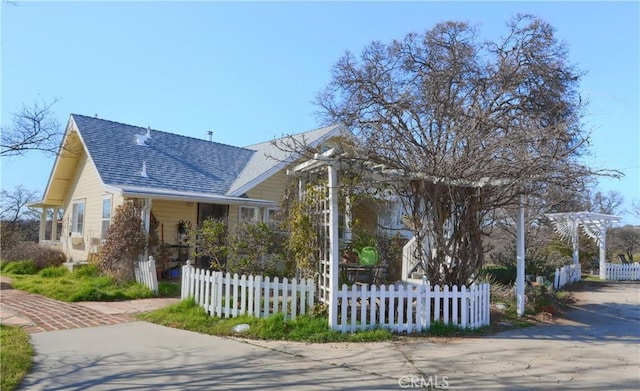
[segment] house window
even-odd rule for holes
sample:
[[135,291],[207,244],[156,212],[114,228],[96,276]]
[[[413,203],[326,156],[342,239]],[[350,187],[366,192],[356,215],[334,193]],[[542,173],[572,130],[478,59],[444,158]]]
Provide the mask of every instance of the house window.
[[76,233],[82,235],[83,233],[83,229],[85,209],[85,200],[80,200],[78,201],[73,201],[72,208],[72,226],[71,232]]
[[246,207],[242,206],[244,207],[240,207],[240,219],[242,220],[256,222],[260,221],[259,214],[259,208],[255,207]]
[[111,196],[107,196],[103,198],[102,219],[102,228],[101,239],[106,239],[107,233],[110,225],[112,200]]
[[275,222],[279,220],[277,215],[279,210],[280,209],[274,208],[267,208],[265,211],[264,221],[268,223],[269,222]]

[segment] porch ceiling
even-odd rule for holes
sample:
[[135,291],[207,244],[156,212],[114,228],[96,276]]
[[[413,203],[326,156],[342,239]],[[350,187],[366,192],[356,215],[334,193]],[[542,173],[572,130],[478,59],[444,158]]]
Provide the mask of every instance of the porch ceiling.
[[83,148],[80,139],[75,131],[70,131],[65,140],[64,145],[60,150],[50,176],[46,191],[42,203],[46,205],[63,205],[64,197],[75,174],[75,170],[83,153]]

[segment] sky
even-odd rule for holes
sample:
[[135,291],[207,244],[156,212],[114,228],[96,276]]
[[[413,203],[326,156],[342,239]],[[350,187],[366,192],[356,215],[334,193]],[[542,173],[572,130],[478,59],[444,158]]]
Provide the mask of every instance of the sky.
[[[580,84],[580,94],[589,104],[583,122],[591,137],[590,154],[582,161],[594,169],[616,169],[626,175],[621,179],[600,179],[598,190],[619,192],[624,198],[622,223],[640,224],[640,220],[625,212],[633,201],[640,202],[640,53],[640,2],[212,2],[97,2],[93,1],[59,2],[1,1],[0,60],[0,122],[4,128],[10,123],[12,113],[35,101],[59,99],[52,109],[64,127],[71,112],[204,139],[211,130],[215,141],[240,147],[323,126],[312,100],[330,82],[332,66],[347,50],[357,54],[371,41],[390,42],[412,32],[420,33],[445,20],[465,21],[477,26],[483,39],[496,39],[506,33],[505,22],[516,13],[531,13],[554,25],[557,38],[568,44],[570,61],[586,73]],[[33,151],[24,157],[1,158],[1,187],[9,192],[19,185],[43,193],[55,158]]]

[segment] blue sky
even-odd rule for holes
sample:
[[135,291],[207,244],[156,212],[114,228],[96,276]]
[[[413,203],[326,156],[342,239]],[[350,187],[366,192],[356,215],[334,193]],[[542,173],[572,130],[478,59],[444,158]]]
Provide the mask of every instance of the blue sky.
[[[592,135],[591,155],[584,159],[591,167],[617,169],[626,174],[622,180],[601,179],[600,190],[621,192],[628,207],[632,200],[640,200],[640,161],[639,65],[640,9],[638,2],[235,2],[18,2],[14,5],[1,2],[1,120],[3,127],[10,119],[10,113],[37,99],[61,99],[53,108],[64,125],[72,112],[206,139],[206,131],[212,130],[216,141],[241,146],[320,126],[312,99],[330,80],[331,67],[346,50],[357,53],[373,39],[387,42],[411,32],[421,32],[444,20],[462,20],[477,25],[482,35],[491,40],[505,33],[506,19],[517,13],[532,13],[551,23],[557,30],[557,37],[568,44],[572,61],[587,73],[581,84],[581,93],[590,103],[584,123]],[[2,158],[1,187],[10,190],[20,184],[29,189],[44,191],[54,158],[33,152],[24,157]],[[640,223],[640,219],[625,216],[625,223]]]

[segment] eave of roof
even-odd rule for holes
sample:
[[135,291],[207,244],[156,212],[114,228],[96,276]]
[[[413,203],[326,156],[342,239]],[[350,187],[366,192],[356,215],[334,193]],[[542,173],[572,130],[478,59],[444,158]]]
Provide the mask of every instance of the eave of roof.
[[289,138],[313,148],[331,138],[336,137],[346,132],[344,126],[340,125],[334,125],[312,130],[253,145],[244,147],[256,151],[227,193],[228,196],[238,196],[245,193],[301,157],[301,153],[294,153],[284,150],[287,148],[279,148],[276,144],[286,142]]
[[224,204],[229,205],[266,206],[277,206],[276,202],[268,200],[244,198],[242,197],[233,197],[206,193],[177,191],[168,189],[161,189],[145,187],[112,185],[106,185],[104,189],[108,192],[120,195],[124,197],[139,198],[147,198],[160,200],[183,201]]

